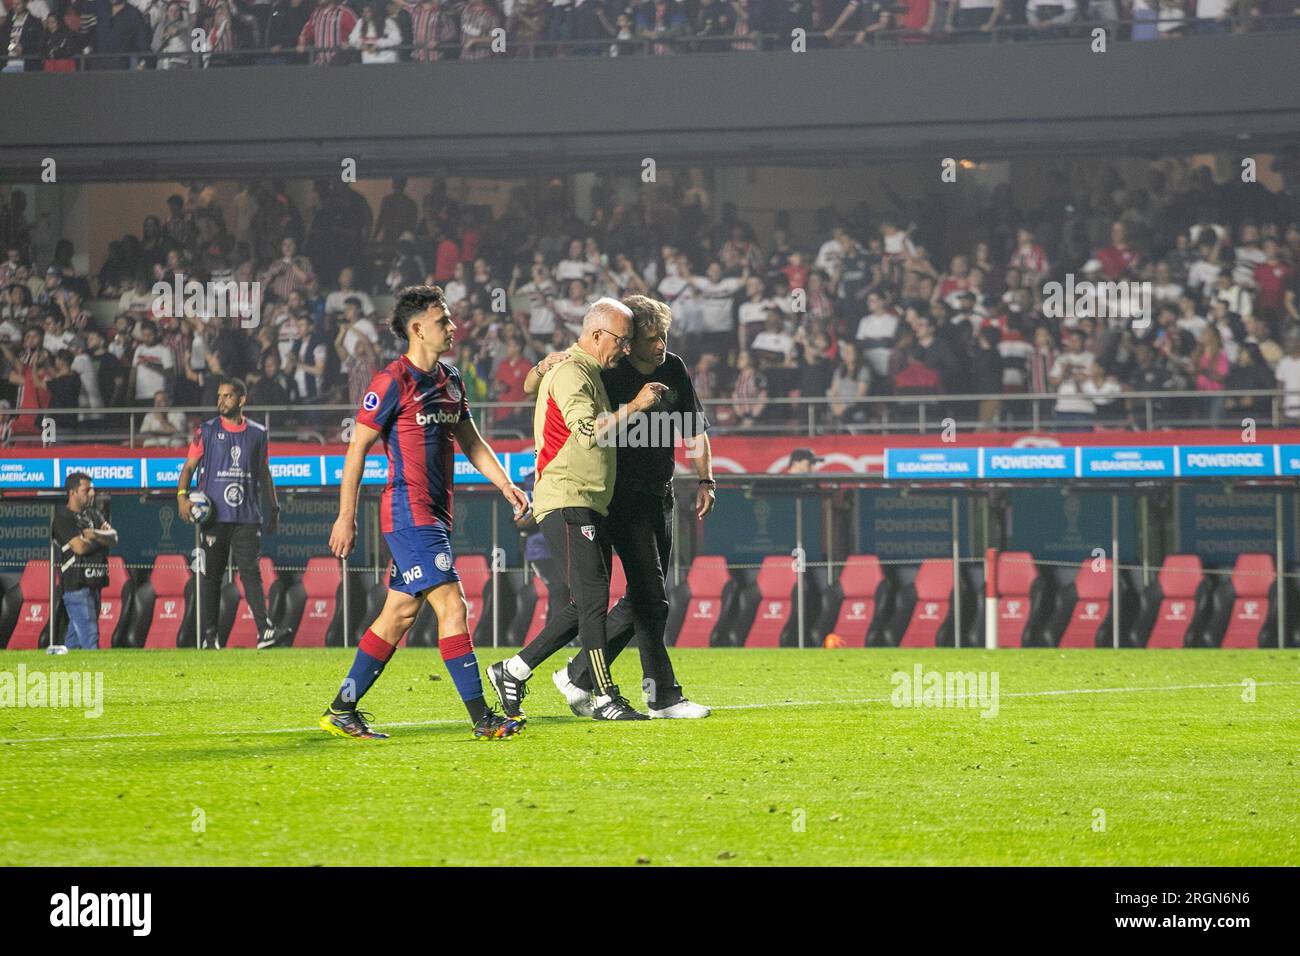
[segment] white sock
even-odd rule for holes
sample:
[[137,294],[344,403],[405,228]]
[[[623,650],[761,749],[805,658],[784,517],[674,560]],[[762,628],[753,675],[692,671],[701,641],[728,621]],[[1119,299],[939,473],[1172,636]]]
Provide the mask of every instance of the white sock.
[[522,681],[529,679],[532,672],[531,668],[517,655],[506,660],[504,664],[504,669],[512,678]]

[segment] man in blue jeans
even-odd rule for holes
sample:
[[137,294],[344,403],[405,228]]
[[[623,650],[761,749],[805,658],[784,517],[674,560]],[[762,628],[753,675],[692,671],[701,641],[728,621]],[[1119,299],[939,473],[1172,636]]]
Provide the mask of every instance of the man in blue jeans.
[[117,541],[117,533],[94,507],[95,493],[91,477],[83,472],[72,472],[65,478],[66,504],[55,513],[52,534],[60,548],[59,561],[62,578],[62,601],[70,619],[65,645],[70,649],[98,649],[99,591],[108,583],[108,552]]

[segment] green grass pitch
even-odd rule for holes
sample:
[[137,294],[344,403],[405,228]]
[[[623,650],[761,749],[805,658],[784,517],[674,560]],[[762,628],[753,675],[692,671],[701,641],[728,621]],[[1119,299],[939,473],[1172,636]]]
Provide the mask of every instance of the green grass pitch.
[[[377,744],[339,740],[314,727],[346,670],[350,650],[308,651],[4,653],[0,672],[94,670],[103,672],[103,714],[95,720],[74,709],[0,708],[0,865],[896,865],[1296,865],[1300,858],[1300,654],[1275,651],[1132,651],[682,650],[673,657],[689,694],[718,708],[709,720],[606,724],[572,718],[544,669],[532,681],[527,733],[505,742],[474,741],[436,650],[401,649],[363,705],[393,737]],[[996,717],[972,708],[895,708],[893,673],[924,670],[997,672],[1000,695]],[[634,652],[615,664],[615,676],[628,689],[640,687]],[[481,665],[503,655],[480,650]]]

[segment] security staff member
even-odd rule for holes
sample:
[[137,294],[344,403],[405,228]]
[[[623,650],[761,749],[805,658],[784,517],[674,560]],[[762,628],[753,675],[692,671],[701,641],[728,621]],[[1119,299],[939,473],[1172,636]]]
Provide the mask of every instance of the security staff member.
[[600,373],[613,368],[630,349],[633,333],[632,310],[616,300],[602,297],[586,313],[578,342],[570,350],[570,359],[552,369],[542,381],[534,418],[537,463],[533,511],[561,568],[570,601],[519,655],[489,667],[488,674],[509,717],[521,714],[521,701],[534,668],[569,641],[574,623],[594,682],[593,718],[600,720],[641,720],[649,718],[630,706],[611,679],[606,658],[606,614],[608,606],[611,547],[606,518],[616,475],[616,432],[632,414],[654,407],[668,390],[662,383],[648,382],[630,403],[613,413]]
[[213,517],[201,532],[203,559],[200,580],[202,647],[218,648],[217,619],[222,580],[232,554],[243,584],[245,597],[258,628],[258,649],[275,646],[277,635],[268,616],[259,563],[263,513],[260,500],[264,494],[270,503],[267,533],[273,534],[277,528],[279,507],[269,466],[267,433],[263,426],[243,416],[247,388],[238,378],[220,383],[217,393],[217,416],[202,423],[195,433],[179,476],[178,505],[182,519],[192,521],[192,504],[188,497],[192,475],[198,470],[198,487],[212,502]]

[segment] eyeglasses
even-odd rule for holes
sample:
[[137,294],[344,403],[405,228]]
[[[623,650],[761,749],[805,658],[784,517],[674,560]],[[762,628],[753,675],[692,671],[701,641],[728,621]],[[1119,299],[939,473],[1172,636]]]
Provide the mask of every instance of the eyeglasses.
[[619,336],[607,329],[599,328],[595,331],[600,331],[610,335],[615,339],[618,348],[623,349],[629,348],[633,340],[631,336]]

